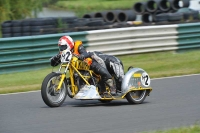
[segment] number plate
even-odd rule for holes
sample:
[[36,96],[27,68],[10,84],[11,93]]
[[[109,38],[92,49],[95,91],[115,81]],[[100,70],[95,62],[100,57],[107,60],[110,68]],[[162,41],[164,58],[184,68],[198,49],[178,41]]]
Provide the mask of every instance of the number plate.
[[72,55],[71,51],[67,49],[67,50],[62,51],[61,58],[61,62],[64,63],[69,62],[71,60],[72,56]]
[[150,79],[149,75],[145,72],[143,74],[142,72],[141,80],[142,84],[146,87],[148,87],[150,84]]

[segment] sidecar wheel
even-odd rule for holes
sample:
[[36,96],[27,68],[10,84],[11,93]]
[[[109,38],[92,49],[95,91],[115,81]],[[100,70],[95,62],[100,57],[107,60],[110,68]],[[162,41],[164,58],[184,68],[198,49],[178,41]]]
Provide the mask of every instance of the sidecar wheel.
[[139,104],[143,102],[148,94],[148,91],[146,90],[142,90],[140,91],[132,91],[126,94],[126,98],[129,103],[134,104]]
[[63,84],[61,86],[60,90],[56,91],[55,89],[56,89],[58,85],[60,80],[60,75],[62,74],[58,73],[53,73],[55,72],[48,74],[44,79],[42,83],[41,90],[41,94],[42,98],[46,105],[48,105],[50,107],[58,107],[63,104],[63,103],[65,100],[67,95],[66,84],[66,80],[64,80]]

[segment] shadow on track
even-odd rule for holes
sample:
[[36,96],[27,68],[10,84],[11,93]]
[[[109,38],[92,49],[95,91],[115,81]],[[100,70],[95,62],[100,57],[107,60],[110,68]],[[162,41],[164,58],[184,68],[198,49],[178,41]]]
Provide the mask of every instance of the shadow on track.
[[115,107],[122,106],[132,105],[136,106],[137,105],[137,106],[146,104],[149,102],[143,102],[142,104],[131,104],[129,103],[125,100],[112,101],[108,103],[103,103],[97,100],[83,100],[81,101],[65,102],[61,107],[71,106],[74,107],[96,107],[100,106],[109,107],[113,107],[117,106]]

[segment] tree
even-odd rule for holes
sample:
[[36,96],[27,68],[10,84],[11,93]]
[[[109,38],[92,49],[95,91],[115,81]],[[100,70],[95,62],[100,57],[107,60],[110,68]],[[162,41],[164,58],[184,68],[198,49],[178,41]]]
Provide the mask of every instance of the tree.
[[32,15],[34,11],[36,16],[37,12],[41,11],[44,3],[47,3],[52,0],[0,0],[0,23],[7,20],[12,20],[23,19],[27,17],[36,17]]

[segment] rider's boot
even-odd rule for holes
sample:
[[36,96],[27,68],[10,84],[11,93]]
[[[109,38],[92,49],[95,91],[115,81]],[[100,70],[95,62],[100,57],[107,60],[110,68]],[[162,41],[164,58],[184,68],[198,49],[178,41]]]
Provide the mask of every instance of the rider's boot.
[[116,89],[113,83],[113,80],[112,79],[108,79],[106,82],[106,83],[109,87],[110,89],[111,95],[114,95],[112,96],[116,95]]

